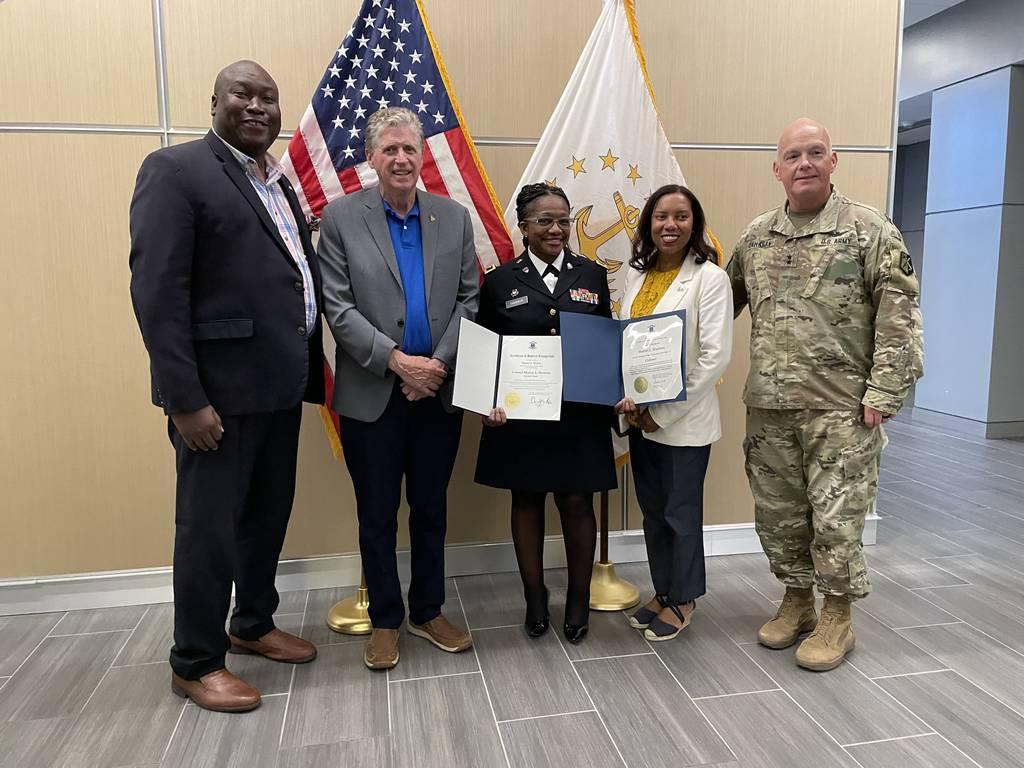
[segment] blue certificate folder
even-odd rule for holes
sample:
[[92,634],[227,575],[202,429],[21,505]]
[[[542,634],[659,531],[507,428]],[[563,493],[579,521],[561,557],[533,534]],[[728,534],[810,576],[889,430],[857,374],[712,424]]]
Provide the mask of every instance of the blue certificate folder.
[[[627,326],[666,316],[679,316],[686,323],[685,309],[646,317],[623,320],[569,312],[561,313],[562,362],[563,366],[563,400],[568,401],[612,405],[618,403],[624,396],[622,373],[622,355],[623,333]],[[683,375],[683,386],[678,396],[669,400],[650,401],[644,403],[685,401],[685,332],[681,368]]]

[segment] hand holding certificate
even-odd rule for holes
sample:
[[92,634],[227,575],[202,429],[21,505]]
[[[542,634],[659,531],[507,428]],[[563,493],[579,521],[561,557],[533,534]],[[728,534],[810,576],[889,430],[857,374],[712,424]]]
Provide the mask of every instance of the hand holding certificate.
[[583,314],[564,314],[561,319],[564,363],[564,396],[565,400],[614,405],[626,396],[639,405],[685,400],[685,310],[622,321]]
[[487,416],[494,407],[502,407],[509,419],[559,420],[561,413],[562,391],[562,365],[561,342],[560,337],[522,336],[500,336],[464,318],[461,322],[453,397],[453,405]]

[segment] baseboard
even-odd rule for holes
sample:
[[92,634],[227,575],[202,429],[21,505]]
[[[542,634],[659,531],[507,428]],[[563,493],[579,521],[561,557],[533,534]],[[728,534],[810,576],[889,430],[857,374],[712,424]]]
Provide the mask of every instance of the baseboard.
[[964,417],[948,414],[919,407],[913,407],[910,412],[907,420],[924,425],[947,429],[965,434],[969,436],[991,439],[999,439],[1024,437],[1024,421],[984,422]]
[[[14,580],[0,583],[0,616],[172,602],[173,596],[171,567]],[[281,561],[278,568],[277,585],[280,591],[325,588],[358,584],[360,577],[360,558],[353,553]],[[513,571],[517,568],[514,550],[510,541],[490,544],[459,544],[446,547],[446,574],[456,576]],[[704,547],[707,556],[754,553],[762,551],[752,523],[705,526]],[[609,537],[609,557],[615,563],[640,562],[647,560],[643,531],[612,532]],[[556,568],[565,566],[564,550],[560,545],[561,537],[549,537],[545,552],[545,567]],[[865,544],[875,544],[877,532],[877,515],[871,515],[867,520],[863,539]],[[408,576],[409,552],[399,551],[399,568],[404,578]]]

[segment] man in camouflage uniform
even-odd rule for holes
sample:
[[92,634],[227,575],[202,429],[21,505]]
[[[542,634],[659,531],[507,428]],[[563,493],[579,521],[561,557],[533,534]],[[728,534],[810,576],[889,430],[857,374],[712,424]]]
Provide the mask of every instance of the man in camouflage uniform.
[[[880,453],[886,441],[881,424],[898,411],[911,385],[922,373],[922,336],[918,280],[899,231],[885,216],[836,192],[829,181],[838,161],[825,127],[801,118],[783,132],[772,169],[786,191],[787,203],[756,218],[741,236],[727,269],[732,282],[736,314],[749,305],[752,319],[750,371],[743,396],[747,407],[746,469],[755,503],[755,526],[773,572],[786,586],[786,595],[775,617],[759,630],[758,641],[772,649],[791,646],[802,632],[814,631],[796,650],[797,664],[818,671],[836,668],[854,646],[849,604],[870,591],[862,545],[863,525],[875,501]],[[816,614],[812,586],[825,596],[820,621]]]

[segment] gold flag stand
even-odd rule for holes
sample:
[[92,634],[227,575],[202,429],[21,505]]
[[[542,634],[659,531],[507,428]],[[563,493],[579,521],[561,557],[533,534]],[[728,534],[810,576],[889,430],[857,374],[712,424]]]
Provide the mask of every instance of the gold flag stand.
[[608,536],[609,496],[607,490],[600,493],[600,557],[593,568],[590,592],[590,609],[601,611],[622,611],[639,603],[639,592],[635,586],[617,576],[614,565],[609,559],[608,550]]
[[365,579],[362,574],[360,584],[355,595],[336,603],[329,611],[326,620],[328,627],[335,632],[351,635],[361,635],[370,634],[372,627],[368,612],[369,602]]

